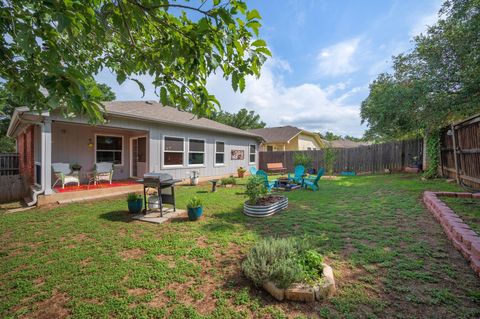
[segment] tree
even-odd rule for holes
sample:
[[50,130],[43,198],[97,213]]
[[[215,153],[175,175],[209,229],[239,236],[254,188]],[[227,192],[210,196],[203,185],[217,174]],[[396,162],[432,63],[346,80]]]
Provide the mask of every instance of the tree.
[[266,125],[266,123],[260,120],[260,116],[253,111],[249,111],[243,108],[236,113],[231,113],[224,111],[217,111],[212,113],[209,118],[213,120],[230,126],[245,130],[250,129],[264,128]]
[[369,96],[362,102],[361,111],[362,122],[367,122],[369,127],[366,133],[366,137],[377,139],[401,138],[416,135],[426,136],[431,132],[453,121],[480,111],[480,13],[478,0],[451,0],[444,3],[440,12],[440,19],[435,25],[429,28],[426,34],[415,37],[415,48],[410,52],[396,56],[393,60],[393,74],[380,74],[370,86]]
[[[14,96],[10,91],[6,89],[5,84],[0,83],[0,153],[11,152],[15,152],[15,140],[12,138],[6,136],[7,131],[10,123],[11,117],[15,108],[21,106],[15,102]],[[110,101],[115,100],[115,94],[109,86],[105,84],[99,84],[94,81],[89,81],[86,87],[91,87],[96,86],[100,89],[101,93],[99,97],[99,101]]]
[[318,133],[321,138],[325,140],[330,141],[342,139],[342,137],[341,135],[337,135],[332,132],[328,131],[327,130],[324,134]]
[[189,1],[149,0],[87,0],[83,1],[47,0],[0,1],[0,78],[6,80],[6,85],[17,104],[26,105],[36,111],[60,109],[67,113],[85,114],[92,121],[102,121],[101,89],[96,85],[89,88],[88,84],[98,72],[105,68],[114,72],[120,85],[128,78],[137,82],[140,90],[145,91],[144,85],[137,77],[144,75],[153,76],[153,83],[163,104],[185,108],[192,106],[192,111],[201,116],[209,115],[218,105],[218,101],[206,89],[207,76],[217,71],[231,81],[233,89],[243,91],[245,87],[245,75],[259,76],[262,64],[270,53],[264,40],[258,39],[261,16],[257,10],[248,10],[244,0],[219,0],[203,1],[201,5],[195,6]]

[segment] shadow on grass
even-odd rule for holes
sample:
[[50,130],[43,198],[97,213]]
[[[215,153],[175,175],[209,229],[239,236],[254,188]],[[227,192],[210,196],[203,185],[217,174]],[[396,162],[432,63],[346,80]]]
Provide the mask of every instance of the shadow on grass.
[[132,215],[127,211],[109,211],[111,212],[104,213],[100,215],[99,214],[99,218],[115,222],[122,222],[129,223],[134,221],[131,217]]

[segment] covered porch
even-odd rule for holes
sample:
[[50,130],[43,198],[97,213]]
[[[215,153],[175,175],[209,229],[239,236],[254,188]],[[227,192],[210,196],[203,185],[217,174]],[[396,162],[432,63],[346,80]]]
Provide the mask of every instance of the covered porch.
[[[34,126],[34,182],[36,190],[41,188],[43,194],[38,196],[38,205],[90,199],[108,196],[113,196],[135,191],[141,190],[141,185],[136,181],[148,171],[149,147],[149,135],[147,131],[99,126],[59,121],[50,121],[45,119],[43,123]],[[98,163],[111,163],[112,173],[110,177],[102,180],[96,180],[94,171],[99,167]],[[70,167],[73,178],[69,179],[61,179],[54,169],[59,163],[66,167]]]

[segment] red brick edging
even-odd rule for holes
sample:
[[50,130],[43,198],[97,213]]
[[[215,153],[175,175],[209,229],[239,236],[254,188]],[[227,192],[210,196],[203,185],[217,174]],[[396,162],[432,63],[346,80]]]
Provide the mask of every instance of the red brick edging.
[[425,191],[423,195],[423,200],[428,209],[440,223],[449,239],[451,240],[455,248],[460,251],[465,258],[469,261],[471,266],[476,273],[476,274],[480,276],[480,236],[467,225],[463,221],[456,213],[437,197],[439,196],[469,198],[475,198],[480,200],[480,193],[475,194],[467,193],[443,192],[435,192]]

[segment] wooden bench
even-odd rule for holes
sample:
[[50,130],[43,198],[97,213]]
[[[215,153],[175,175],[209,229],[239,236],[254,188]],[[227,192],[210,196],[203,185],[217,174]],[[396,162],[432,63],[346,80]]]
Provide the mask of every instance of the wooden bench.
[[284,173],[286,172],[286,168],[283,167],[283,163],[267,163],[267,171],[270,173]]

